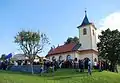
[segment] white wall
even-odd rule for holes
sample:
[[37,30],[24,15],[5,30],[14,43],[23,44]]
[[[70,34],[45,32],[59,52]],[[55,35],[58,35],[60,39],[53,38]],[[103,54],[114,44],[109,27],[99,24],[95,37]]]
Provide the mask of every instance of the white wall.
[[94,54],[93,53],[94,60],[96,57],[97,61],[98,63],[98,55]]
[[96,53],[83,54],[75,53],[76,57],[79,59],[89,58],[92,62],[93,64],[94,62],[95,57],[96,58],[98,62],[98,55],[94,54]]
[[79,59],[83,59],[87,57],[88,58],[91,60],[94,60],[94,58],[97,58],[98,61],[98,56],[96,54],[92,53],[86,54],[82,54],[75,52],[69,53],[71,52],[67,53],[59,54],[50,56],[50,59],[52,62],[52,58],[53,56],[57,59],[55,60],[59,60],[59,57],[62,56],[62,60],[66,60],[66,57],[69,55],[71,55],[72,59],[76,58]]
[[[96,32],[95,27],[91,25],[90,27],[91,29],[91,37],[92,45],[92,49],[97,50],[97,46],[96,37]],[[93,29],[94,31],[94,36],[93,33]]]
[[[83,50],[87,49],[91,49],[91,41],[90,37],[91,39],[90,34],[90,27],[88,26],[83,27],[79,28],[79,36],[80,40],[79,38],[81,45],[81,49]],[[86,28],[87,30],[87,34],[85,35],[83,35],[83,29]]]
[[[82,44],[80,48],[81,50],[92,49],[97,50],[96,39],[96,32],[95,27],[91,25],[89,25],[79,28],[79,39],[81,44]],[[83,35],[83,29],[86,28],[87,30],[87,34],[85,35]],[[93,33],[93,29],[94,31],[94,36]]]
[[69,53],[65,53],[59,54],[54,55],[50,56],[50,60],[52,61],[52,58],[53,56],[57,59],[55,60],[59,60],[59,57],[62,56],[62,59],[65,60],[67,59],[65,58],[69,55],[71,55],[71,58],[74,59],[76,57],[74,52],[71,53],[70,51]]

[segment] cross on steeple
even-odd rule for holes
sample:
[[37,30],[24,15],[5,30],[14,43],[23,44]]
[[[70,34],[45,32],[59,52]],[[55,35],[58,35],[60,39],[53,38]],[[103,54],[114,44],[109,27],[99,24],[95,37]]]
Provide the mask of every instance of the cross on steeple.
[[90,24],[89,19],[88,21],[87,12],[85,8],[85,16],[80,26],[78,26],[78,28],[86,25]]
[[85,7],[85,15],[87,15],[87,12]]

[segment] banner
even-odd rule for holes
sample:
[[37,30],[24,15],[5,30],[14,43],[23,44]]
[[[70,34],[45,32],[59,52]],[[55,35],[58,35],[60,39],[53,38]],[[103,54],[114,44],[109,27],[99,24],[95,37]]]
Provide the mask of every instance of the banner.
[[5,58],[6,59],[10,59],[12,57],[12,53],[8,54]]

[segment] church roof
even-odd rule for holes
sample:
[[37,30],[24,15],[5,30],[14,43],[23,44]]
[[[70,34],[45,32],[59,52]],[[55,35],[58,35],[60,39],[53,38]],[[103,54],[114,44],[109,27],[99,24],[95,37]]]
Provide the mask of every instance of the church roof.
[[75,51],[78,50],[81,45],[82,44],[69,43],[71,44],[67,44],[59,46],[53,49],[48,52],[47,56],[58,54],[69,52]]
[[78,28],[84,26],[91,24],[93,23],[90,23],[87,16],[86,11],[85,12],[85,16],[80,26],[76,27]]

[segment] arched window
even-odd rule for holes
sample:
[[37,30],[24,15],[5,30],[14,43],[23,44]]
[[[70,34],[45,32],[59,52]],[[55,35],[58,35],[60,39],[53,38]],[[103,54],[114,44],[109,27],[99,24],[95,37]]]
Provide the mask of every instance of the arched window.
[[97,62],[97,59],[95,57],[94,62]]
[[66,60],[71,60],[72,59],[71,55],[67,55]]
[[55,57],[53,55],[52,60],[55,60]]
[[62,56],[59,56],[59,61],[62,61]]
[[86,35],[87,33],[87,29],[85,27],[83,30],[83,35]]

